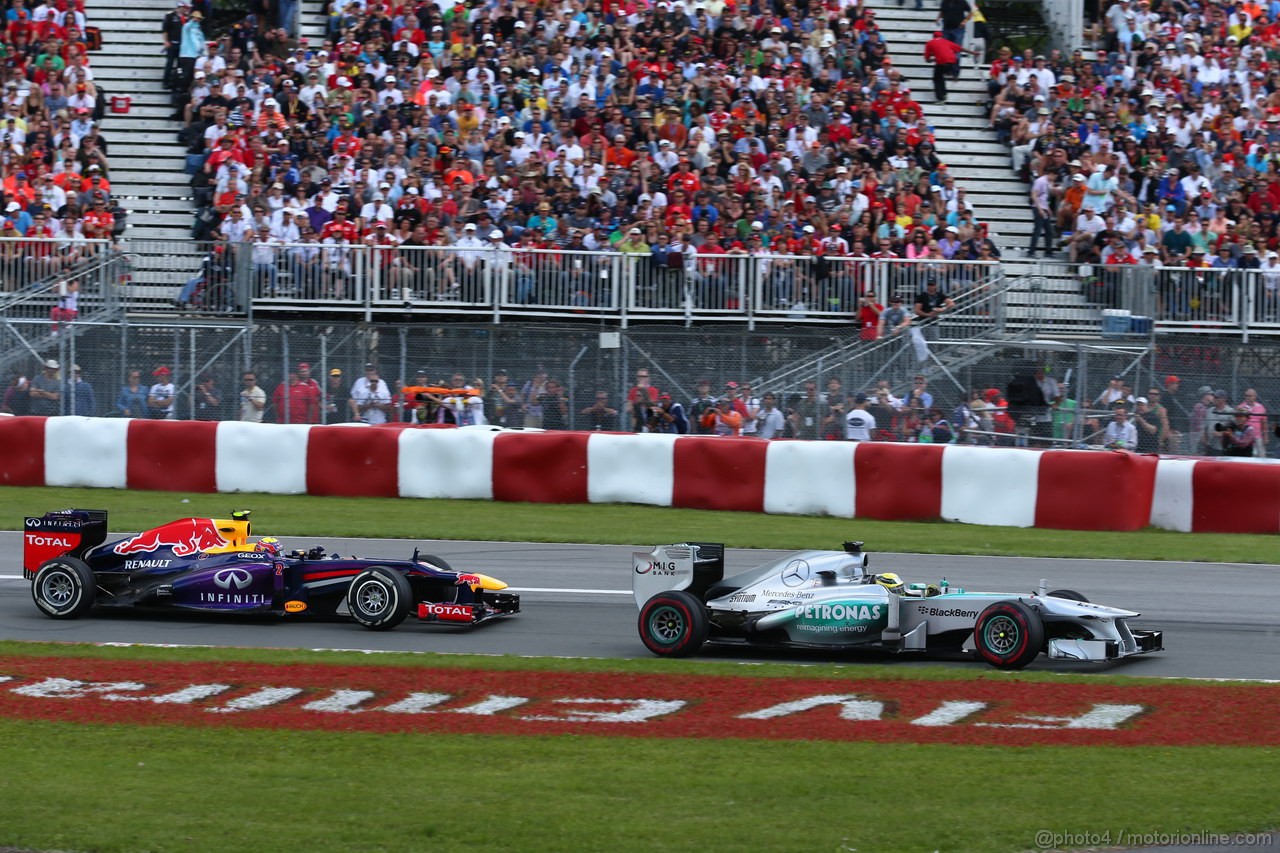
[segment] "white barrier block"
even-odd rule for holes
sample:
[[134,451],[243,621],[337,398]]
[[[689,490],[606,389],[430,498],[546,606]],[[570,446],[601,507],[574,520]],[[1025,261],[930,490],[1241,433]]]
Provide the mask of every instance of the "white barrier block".
[[587,443],[588,501],[592,503],[629,503],[671,507],[673,501],[674,481],[674,456],[675,442],[680,436],[672,434],[616,434],[592,433]]
[[474,499],[493,500],[493,445],[500,432],[462,429],[407,429],[400,431],[398,457],[398,488],[400,497]]
[[824,515],[845,518],[854,518],[856,493],[854,457],[859,443],[834,441],[770,441],[767,448],[763,508],[766,513],[779,514]]
[[1185,532],[1192,532],[1192,517],[1194,505],[1193,476],[1196,459],[1160,459],[1157,466],[1150,520],[1151,526]]
[[1035,525],[1038,491],[1038,475],[1041,453],[1027,449],[947,446],[943,455],[941,514],[944,520],[999,526],[1031,527]]
[[233,421],[219,423],[217,431],[215,470],[218,493],[257,492],[283,494],[305,494],[307,490],[306,467],[310,425],[261,424]]
[[127,437],[130,420],[122,418],[92,418],[77,416],[49,417],[45,427],[45,484],[51,486],[70,486],[108,488],[127,488]]

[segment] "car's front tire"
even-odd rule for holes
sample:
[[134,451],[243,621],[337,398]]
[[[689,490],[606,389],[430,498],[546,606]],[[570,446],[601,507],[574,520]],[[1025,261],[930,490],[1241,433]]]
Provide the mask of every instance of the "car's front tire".
[[1002,669],[1022,669],[1034,661],[1045,647],[1045,627],[1038,613],[1022,601],[1010,600],[994,603],[983,610],[975,624],[974,641],[979,656],[994,667]]
[[638,625],[642,640],[647,648],[656,655],[668,657],[685,657],[696,653],[705,642],[709,632],[709,622],[704,603],[693,594],[683,591],[666,591],[651,597],[641,609]]
[[1050,597],[1054,597],[1066,599],[1088,604],[1088,599],[1082,594],[1073,590],[1067,589],[1052,590],[1046,594]]
[[81,560],[69,557],[60,557],[46,562],[38,571],[32,583],[32,595],[36,604],[47,616],[57,619],[72,619],[84,616],[93,606],[96,595],[96,583],[91,569]]
[[399,625],[407,616],[412,605],[412,591],[409,581],[401,572],[385,567],[373,567],[359,574],[349,587],[346,599],[348,610],[357,623],[371,630],[389,630]]

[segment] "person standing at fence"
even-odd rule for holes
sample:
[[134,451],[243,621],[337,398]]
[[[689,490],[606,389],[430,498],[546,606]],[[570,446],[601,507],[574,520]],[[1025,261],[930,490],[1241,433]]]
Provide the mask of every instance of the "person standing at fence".
[[549,430],[568,430],[568,411],[567,400],[563,388],[558,380],[546,379],[543,392],[537,399],[542,412],[542,428]]
[[1261,443],[1261,437],[1252,424],[1252,412],[1249,407],[1242,405],[1234,411],[1232,421],[1221,425],[1222,429],[1217,433],[1223,456],[1236,457],[1251,457],[1257,455],[1256,446]]
[[90,418],[97,413],[97,398],[92,386],[86,381],[81,373],[81,366],[72,364],[72,374],[67,381],[67,415],[80,415],[84,418]]
[[364,368],[364,375],[353,384],[350,402],[352,420],[370,424],[385,424],[388,420],[388,414],[392,408],[392,401],[390,391],[385,381],[381,379],[376,365],[368,362]]
[[649,418],[649,410],[658,403],[660,394],[659,389],[652,385],[649,370],[645,368],[637,369],[635,384],[628,390],[627,401],[632,430],[637,433],[646,431]]
[[765,393],[762,398],[762,404],[760,410],[756,416],[756,437],[765,440],[780,438],[784,435],[786,428],[786,421],[784,415],[777,406],[777,396],[772,393]]
[[267,401],[266,391],[257,384],[256,373],[249,371],[242,374],[242,388],[239,393],[240,407],[239,420],[245,422],[262,423]]
[[593,404],[582,409],[581,414],[587,418],[586,429],[592,431],[600,431],[617,429],[618,411],[608,406],[608,392],[603,390],[596,390]]
[[61,414],[62,386],[59,376],[60,363],[52,358],[44,362],[40,373],[31,380],[28,394],[30,402],[30,414],[36,416],[55,416]]
[[208,373],[200,374],[192,392],[192,398],[195,420],[209,422],[224,420],[224,413],[223,396],[212,375]]
[[166,366],[161,365],[154,370],[152,374],[154,381],[148,392],[147,404],[149,417],[153,419],[174,419],[176,415],[176,388],[173,382],[170,369]]
[[323,422],[327,424],[337,423],[342,420],[342,403],[350,398],[343,381],[343,371],[338,368],[331,368],[322,392],[323,416]]
[[1258,439],[1254,443],[1254,455],[1260,457],[1266,457],[1266,438],[1270,433],[1266,407],[1260,402],[1257,391],[1249,387],[1244,394],[1244,398],[1237,408],[1237,412],[1242,409],[1249,413],[1249,423]]
[[146,416],[147,408],[146,404],[148,389],[141,381],[141,372],[136,369],[130,369],[127,373],[125,382],[121,387],[116,399],[115,408],[119,415],[126,418],[137,418]]
[[1119,405],[1114,408],[1112,419],[1104,430],[1104,445],[1109,448],[1133,451],[1137,446],[1137,431],[1134,423],[1130,421],[1127,409],[1123,405]]
[[319,423],[320,396],[315,383],[301,379],[299,368],[289,370],[287,380],[279,384],[273,394],[273,403],[275,418],[278,423],[305,424]]

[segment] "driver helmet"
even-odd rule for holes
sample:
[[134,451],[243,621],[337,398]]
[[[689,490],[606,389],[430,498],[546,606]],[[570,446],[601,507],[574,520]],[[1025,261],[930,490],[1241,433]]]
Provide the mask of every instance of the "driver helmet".
[[279,540],[273,537],[262,537],[255,546],[255,552],[266,553],[275,556],[280,555],[281,549]]
[[883,573],[875,576],[875,583],[884,587],[890,592],[901,595],[904,591],[904,585],[902,579],[895,573]]

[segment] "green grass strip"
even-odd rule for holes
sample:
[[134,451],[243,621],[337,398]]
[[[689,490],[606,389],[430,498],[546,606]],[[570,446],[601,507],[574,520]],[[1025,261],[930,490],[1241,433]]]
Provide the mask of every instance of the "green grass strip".
[[131,727],[0,720],[6,771],[0,775],[0,796],[7,805],[0,843],[41,850],[91,850],[106,853],[253,850],[298,851],[645,851],[1013,851],[1037,849],[1037,832],[1106,832],[1253,831],[1280,823],[1274,786],[1280,755],[1274,750],[1187,747],[1175,749],[1064,748],[1023,749],[847,743],[663,740],[573,737],[452,736],[236,730],[209,732],[178,727]]
[[[296,664],[315,665],[583,673],[612,672],[650,674],[902,681],[992,681],[1030,683],[1112,684],[1126,686],[1151,682],[1135,679],[1131,667],[1120,666],[1115,675],[1081,674],[1053,671],[1002,672],[979,663],[919,666],[867,663],[854,656],[849,663],[818,663],[812,664],[661,659],[657,658],[619,659],[450,654],[423,652],[378,652],[220,647],[177,647],[92,645],[75,643],[0,641],[0,657],[88,658],[118,661],[153,661],[163,663],[212,663],[243,662],[277,665]],[[1237,683],[1158,677],[1160,685],[1191,684],[1202,686]]]
[[689,540],[723,542],[731,547],[784,549],[835,548],[845,539],[863,539],[870,550],[957,554],[1260,563],[1274,562],[1280,537],[1272,535],[1193,534],[1151,529],[1134,532],[1067,531],[921,522],[894,522],[693,510],[626,505],[561,505],[502,503],[481,501],[354,498],[252,494],[221,495],[93,489],[0,487],[0,528],[19,529],[22,517],[73,506],[109,509],[113,531],[141,530],[183,516],[226,517],[232,509],[251,508],[259,535],[491,540],[617,544],[651,544]]

